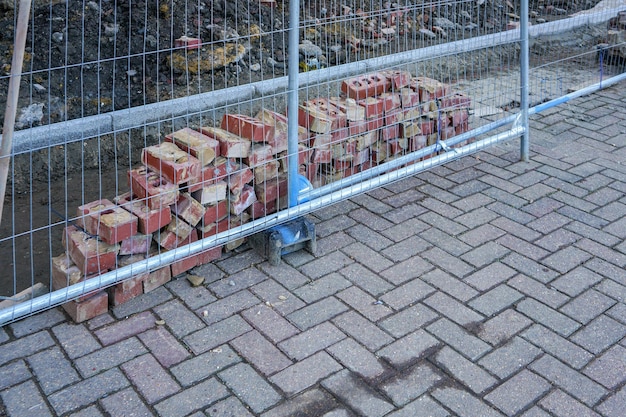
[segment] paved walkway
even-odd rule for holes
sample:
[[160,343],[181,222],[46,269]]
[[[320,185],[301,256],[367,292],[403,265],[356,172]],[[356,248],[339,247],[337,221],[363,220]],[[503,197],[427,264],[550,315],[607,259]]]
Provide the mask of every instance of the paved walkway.
[[76,416],[321,416],[526,416],[626,416],[626,96],[623,84],[533,117],[532,162],[519,163],[518,143],[503,145],[328,208],[310,217],[316,221],[320,248],[315,257],[303,251],[288,256],[281,267],[272,267],[252,251],[243,251],[194,272],[206,276],[208,287],[192,288],[181,278],[85,324],[73,325],[58,308],[0,329],[0,415],[21,416],[71,415]]

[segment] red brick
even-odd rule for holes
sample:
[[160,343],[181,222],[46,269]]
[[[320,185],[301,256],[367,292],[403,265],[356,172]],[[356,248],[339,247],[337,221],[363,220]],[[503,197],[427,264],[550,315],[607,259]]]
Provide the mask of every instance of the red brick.
[[89,320],[108,311],[108,295],[106,291],[101,291],[84,300],[79,302],[73,300],[62,305],[63,309],[70,315],[74,322],[79,323]]
[[253,187],[247,184],[243,186],[242,191],[235,197],[231,197],[230,204],[230,213],[235,215],[239,215],[257,200],[257,198]]
[[254,183],[259,184],[271,179],[275,178],[278,176],[280,164],[277,160],[272,160],[258,166],[253,169],[254,177]]
[[146,273],[124,281],[107,289],[108,293],[108,298],[110,306],[116,306],[124,303],[142,294],[143,294],[143,281],[150,275]]
[[132,195],[136,196],[140,199],[143,199],[151,210],[163,210],[176,202],[179,195],[179,190],[176,185],[168,181],[157,173],[150,170],[145,167],[140,167],[129,171],[129,183]]
[[191,243],[197,232],[189,225],[174,216],[172,221],[169,226],[158,234],[154,235],[153,238],[160,246],[168,250],[171,250],[184,245]]
[[378,137],[378,130],[374,130],[362,135],[356,137],[356,146],[357,152],[371,146],[377,141]]
[[339,108],[342,112],[346,114],[346,118],[348,122],[353,121],[365,120],[365,108],[357,103],[356,99],[345,97],[330,97],[329,102]]
[[256,146],[252,146],[250,154],[248,158],[244,159],[244,161],[248,166],[252,168],[259,165],[263,164],[263,163],[273,159],[273,155],[278,152],[274,152],[272,146],[268,145],[258,145]]
[[226,158],[221,157],[217,158],[213,165],[214,165],[214,175],[216,181],[223,180],[227,179],[228,175],[236,171],[239,167],[239,163],[234,160]]
[[303,175],[312,183],[315,181],[319,168],[319,164],[317,163],[311,163],[301,166],[302,169],[304,166],[304,173],[300,173]]
[[[298,160],[298,165],[306,164],[310,162],[312,153],[312,149],[309,148],[302,144],[298,144],[298,155],[297,153]],[[278,155],[277,156],[278,160],[280,163],[280,171],[286,173],[288,170],[288,156],[287,151]]]
[[[280,114],[270,110],[263,109],[255,116],[265,123],[274,126],[274,131],[273,136],[267,139],[267,144],[271,146],[274,154],[287,150],[288,146],[288,120],[286,116]],[[298,126],[298,143],[306,142],[308,140],[309,134],[308,130],[302,126]]]
[[186,127],[182,129],[165,136],[166,140],[175,144],[182,150],[188,152],[199,160],[203,166],[212,162],[216,157],[220,156],[220,146],[219,141],[190,128]]
[[434,79],[428,77],[418,76],[414,80],[417,87],[420,92],[420,100],[424,102],[432,99],[441,98],[449,94],[449,86],[446,84]]
[[392,139],[398,138],[400,135],[400,128],[399,124],[395,124],[390,126],[385,126],[380,129],[380,139],[386,141]]
[[77,212],[78,216],[82,216],[82,221],[84,228],[89,234],[96,235],[106,243],[111,244],[118,243],[137,233],[138,220],[136,216],[116,205],[107,199],[102,199],[78,207]]
[[380,73],[373,73],[371,74],[359,76],[348,79],[342,82],[341,91],[347,95],[348,97],[356,100],[360,100],[369,97],[374,97],[388,90],[390,86],[390,82],[387,77]]
[[[96,277],[96,275],[85,276],[74,263],[68,255],[69,254],[64,254],[52,258],[52,290],[58,290],[83,281],[88,278]],[[82,301],[94,295],[97,291],[97,290],[79,297],[74,301]]]
[[416,91],[410,88],[403,88],[400,90],[401,106],[404,108],[410,108],[418,106],[420,102],[420,96],[419,91]]
[[397,155],[405,152],[405,151],[408,147],[408,139],[402,138],[398,139],[393,139],[389,141],[388,142],[389,152],[388,150],[388,155]]
[[129,192],[115,198],[114,201],[123,208],[130,212],[138,218],[138,232],[146,235],[155,232],[168,224],[171,217],[171,211],[169,206],[165,206],[160,209],[153,210],[147,205],[145,200],[130,199],[131,196]]
[[277,202],[276,200],[265,203],[261,202],[257,200],[251,206],[246,209],[246,212],[250,215],[252,219],[257,219],[265,216],[272,213],[275,213],[277,209]]
[[199,238],[202,239],[209,237],[228,230],[230,227],[229,217],[227,216],[213,223],[205,224],[201,227],[197,229],[200,235]]
[[171,269],[169,265],[152,272],[150,272],[148,276],[144,278],[143,282],[143,292],[148,293],[170,281],[172,277]]
[[453,126],[457,127],[457,126],[468,123],[469,115],[467,110],[456,110],[451,112],[450,113],[450,118]]
[[74,226],[69,226],[64,229],[62,243],[66,251],[79,269],[84,275],[99,274],[107,271],[115,267],[117,254],[119,250],[119,245],[110,245],[88,235]]
[[274,126],[252,117],[241,114],[225,114],[222,119],[221,128],[234,134],[250,140],[254,142],[265,142],[274,136]]
[[456,135],[459,135],[466,132],[470,130],[469,125],[470,124],[466,121],[462,123],[455,127]]
[[198,257],[195,255],[175,262],[171,264],[171,274],[173,278],[197,266],[198,264]]
[[184,48],[188,50],[200,49],[202,41],[198,38],[194,38],[185,36],[181,36],[181,37],[175,40],[175,47],[178,48]]
[[336,130],[331,131],[330,135],[331,141],[331,142],[335,142],[347,139],[350,135],[349,128],[347,127],[343,127],[345,128],[340,128]]
[[159,173],[169,181],[175,184],[179,185],[199,176],[202,165],[199,160],[174,144],[169,142],[164,142],[157,145],[147,147],[142,150],[141,160],[148,167]]
[[203,187],[199,190],[192,193],[193,198],[200,202],[202,205],[218,203],[219,202],[226,199],[226,193],[227,185],[226,181],[217,181],[216,183],[207,185]]
[[145,235],[143,234],[136,234],[120,242],[120,248],[119,255],[147,254],[149,250],[152,239],[152,234]]
[[330,103],[328,99],[322,98],[305,101],[299,108],[298,117],[299,115],[299,124],[315,133],[329,133],[332,131],[346,126],[347,122],[346,114],[342,112],[339,108]]
[[360,105],[364,107],[366,119],[382,118],[384,113],[385,104],[384,100],[379,99],[374,97],[367,97],[364,99],[356,101]]
[[228,215],[229,211],[229,207],[228,200],[223,200],[217,203],[207,205],[206,208],[205,214],[200,224],[202,228],[203,227],[210,224],[214,223]]
[[183,220],[176,216],[172,216],[171,220],[165,230],[175,233],[180,239],[186,239],[194,229],[194,227]]
[[315,163],[330,163],[332,159],[332,150],[330,149],[314,149],[312,157],[312,162]]
[[281,175],[274,180],[267,181],[262,184],[255,185],[255,190],[258,201],[262,203],[266,203],[278,199],[278,197],[286,195],[288,190],[288,184],[286,175]]
[[219,141],[220,145],[220,155],[226,158],[247,158],[251,149],[251,141],[241,137],[223,129],[212,127],[202,127],[201,132],[206,135]]
[[377,97],[383,101],[383,109],[385,114],[390,111],[396,109],[401,108],[402,103],[401,101],[401,97],[399,93],[393,93],[389,92],[387,93],[383,93]]
[[370,159],[370,148],[366,148],[366,149],[359,151],[357,151],[354,155],[353,153],[353,158],[352,165],[355,166],[359,166],[369,161]]
[[339,143],[337,143],[332,145],[331,148],[332,154],[332,158],[339,158],[347,154],[353,154],[357,152],[357,138],[351,138],[347,140]]
[[371,160],[376,163],[380,163],[382,162],[387,158],[388,154],[388,148],[386,143],[384,143],[378,142],[371,147]]
[[398,70],[386,70],[381,73],[390,80],[390,86],[393,91],[397,91],[400,89],[409,85],[411,81],[412,76],[410,72],[406,71]]
[[385,111],[384,121],[384,125],[389,126],[394,125],[404,120],[404,113],[402,109],[398,108],[397,109],[393,109],[386,112]]
[[[317,134],[312,136],[310,142],[310,146],[315,149],[330,149],[330,145],[335,141],[332,134]],[[338,139],[339,140],[346,139],[344,138]]]
[[192,197],[189,193],[181,193],[179,200],[172,206],[172,212],[192,226],[196,226],[203,216],[206,208],[197,200]]
[[433,133],[435,130],[434,125],[434,121],[424,118],[420,119],[416,119],[411,122],[404,122],[400,123],[400,133],[401,137],[405,138],[409,138],[418,135],[427,135]]
[[351,154],[347,154],[333,160],[332,163],[333,170],[336,172],[343,171],[351,167],[352,167],[352,163],[355,156]]
[[228,176],[228,186],[230,191],[232,195],[237,195],[241,193],[244,186],[252,181],[254,177],[253,171],[249,167],[242,164]]
[[202,265],[210,263],[221,258],[223,245],[218,246],[202,252],[196,255],[197,261],[197,265]]
[[421,119],[424,115],[421,107],[417,106],[419,107],[414,107],[403,109],[403,113],[401,119],[401,121],[410,122]]
[[456,131],[454,127],[452,125],[441,130],[440,135],[441,140],[446,140],[456,135]]
[[410,143],[410,151],[416,151],[423,148],[427,146],[427,135],[417,135],[415,136],[414,136],[409,139]]

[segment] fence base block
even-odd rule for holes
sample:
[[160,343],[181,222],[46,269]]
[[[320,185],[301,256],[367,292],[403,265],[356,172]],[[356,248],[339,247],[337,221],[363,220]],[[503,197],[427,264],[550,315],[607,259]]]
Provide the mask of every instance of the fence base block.
[[310,252],[314,254],[316,250],[316,244],[315,225],[304,217],[300,217],[292,220],[287,223],[279,225],[253,235],[249,239],[250,244],[259,253],[268,258],[270,264],[275,266],[280,264],[282,256],[302,249],[306,249]]

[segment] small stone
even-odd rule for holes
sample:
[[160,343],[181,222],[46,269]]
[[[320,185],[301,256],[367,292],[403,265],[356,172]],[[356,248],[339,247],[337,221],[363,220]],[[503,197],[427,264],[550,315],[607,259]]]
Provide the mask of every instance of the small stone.
[[234,286],[237,284],[232,280],[231,279],[228,283],[229,286]]
[[258,63],[257,63],[250,65],[250,70],[256,72],[260,71],[261,67],[262,66]]
[[279,300],[283,301],[287,300],[287,297],[283,295],[279,295],[278,298]]
[[208,310],[204,310],[202,313],[203,317],[208,317],[209,313],[208,314]]
[[52,40],[55,42],[60,43],[63,41],[64,37],[63,33],[59,32],[54,32],[52,35]]
[[40,84],[35,83],[34,85],[33,83],[33,87],[36,92],[41,93],[46,91],[46,88]]
[[189,275],[188,274],[187,279],[193,287],[197,287],[203,284],[205,280],[205,278],[197,275]]
[[157,320],[156,319],[155,324],[161,326],[165,324],[165,320]]

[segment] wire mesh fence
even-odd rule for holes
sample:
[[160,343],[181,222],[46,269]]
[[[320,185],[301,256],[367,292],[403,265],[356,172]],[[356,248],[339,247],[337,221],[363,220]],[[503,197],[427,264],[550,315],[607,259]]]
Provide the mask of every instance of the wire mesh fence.
[[[10,172],[0,228],[0,295],[5,299],[2,323],[81,296],[65,306],[76,319],[154,289],[176,275],[245,247],[246,236],[359,193],[524,134],[528,128],[519,122],[525,85],[531,107],[563,98],[569,93],[624,73],[625,4],[620,1],[531,1],[528,5],[530,71],[526,82],[520,72],[524,49],[521,0],[491,0],[391,2],[317,0],[293,2],[275,0],[237,1],[164,0],[134,1],[35,0],[31,5],[14,137],[10,153]],[[0,58],[0,102],[7,102],[19,2],[2,1],[3,54]],[[297,17],[297,48],[290,44],[290,19]],[[58,296],[33,302],[33,294],[51,294]]]

